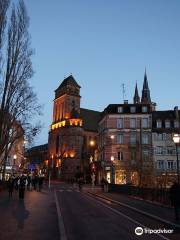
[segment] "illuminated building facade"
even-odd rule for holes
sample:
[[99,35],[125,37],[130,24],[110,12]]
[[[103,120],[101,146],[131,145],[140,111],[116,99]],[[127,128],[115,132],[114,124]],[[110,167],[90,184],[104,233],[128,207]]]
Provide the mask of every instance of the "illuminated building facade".
[[152,112],[155,111],[155,104],[151,102],[150,93],[148,85],[146,73],[145,72],[141,101],[138,93],[137,84],[135,88],[134,101],[130,105],[126,99],[123,104],[111,104],[107,106],[104,111],[100,122],[99,123],[99,154],[103,167],[104,175],[108,182],[118,184],[148,185],[152,185],[153,171],[152,144],[151,134],[152,136]]
[[88,167],[88,156],[87,147],[89,139],[95,139],[97,132],[98,124],[99,112],[94,111],[80,108],[80,87],[75,80],[71,74],[70,76],[65,79],[55,91],[55,96],[53,108],[53,121],[50,127],[48,144],[49,162],[50,167],[54,169],[55,177],[65,180],[69,180],[73,179],[78,172],[84,173],[86,167]]

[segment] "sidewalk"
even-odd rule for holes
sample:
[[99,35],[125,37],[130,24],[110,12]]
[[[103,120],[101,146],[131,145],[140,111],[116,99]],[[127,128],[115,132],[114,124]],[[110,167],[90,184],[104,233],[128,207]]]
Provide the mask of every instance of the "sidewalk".
[[51,192],[47,189],[41,191],[43,192],[31,191],[32,192],[26,191],[25,193],[25,197],[24,201],[18,199],[18,192],[14,191],[12,199],[9,199],[8,192],[4,191],[0,191],[0,239],[5,240],[51,240],[59,240],[59,235],[57,214],[56,207],[54,199],[53,192]]
[[[107,199],[111,199],[113,200],[129,206],[136,209],[147,213],[158,217],[162,219],[163,220],[171,222],[174,224],[177,224],[174,219],[174,209],[170,207],[166,207],[158,205],[155,204],[147,201],[128,196],[123,194],[117,193],[109,193],[99,192],[94,195],[99,196]],[[93,192],[89,191],[90,192],[93,194],[95,194]]]

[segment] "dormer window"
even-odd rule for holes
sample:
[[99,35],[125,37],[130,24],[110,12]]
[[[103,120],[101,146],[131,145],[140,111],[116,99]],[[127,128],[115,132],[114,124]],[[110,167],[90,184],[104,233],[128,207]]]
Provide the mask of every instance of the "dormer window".
[[135,106],[131,106],[130,108],[130,112],[133,113],[137,112],[136,111],[136,107]]
[[142,112],[145,113],[147,112],[147,106],[142,106]]
[[174,128],[179,128],[179,121],[178,120],[174,120]]
[[118,108],[118,113],[122,113],[123,112],[123,108],[124,107],[120,106]]
[[170,128],[171,127],[170,120],[165,120],[165,128]]
[[156,123],[156,127],[158,128],[162,128],[162,121],[161,120],[157,120]]

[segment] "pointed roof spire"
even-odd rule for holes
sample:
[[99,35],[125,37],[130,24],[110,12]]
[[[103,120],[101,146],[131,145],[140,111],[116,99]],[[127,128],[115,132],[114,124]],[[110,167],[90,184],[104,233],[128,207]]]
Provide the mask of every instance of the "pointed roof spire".
[[138,93],[137,80],[136,83],[134,96],[133,100],[134,98],[134,104],[139,103],[140,103],[140,98]]
[[141,101],[143,103],[151,103],[150,92],[148,84],[147,76],[146,69],[145,67],[144,81],[143,84],[142,96]]
[[146,66],[145,69],[144,78],[143,89],[149,89],[148,84],[146,70]]

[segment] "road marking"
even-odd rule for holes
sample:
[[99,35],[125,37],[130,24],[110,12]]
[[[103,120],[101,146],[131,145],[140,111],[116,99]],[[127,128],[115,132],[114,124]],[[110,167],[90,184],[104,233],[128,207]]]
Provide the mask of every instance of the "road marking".
[[72,192],[72,190],[70,189],[65,190],[68,192]]
[[57,191],[62,192],[65,190],[61,189]]
[[54,194],[56,206],[57,209],[58,219],[59,235],[59,239],[62,240],[67,240],[65,229],[65,228],[62,215],[60,209],[60,208],[57,197],[56,191],[54,189]]
[[[117,210],[112,208],[101,202],[96,199],[95,199],[89,194],[88,194],[90,198],[97,202],[101,205],[109,209],[115,213],[121,216],[122,216],[132,222],[138,225],[139,226],[143,227],[144,228],[148,228],[148,229],[150,228],[146,226],[135,220],[130,217],[129,217],[121,212]],[[170,240],[170,239],[165,237],[162,235],[158,233],[157,234],[158,236],[166,240]]]
[[114,200],[104,196],[97,196],[99,195],[92,193],[88,193],[94,195],[98,198],[110,201],[117,204],[128,208],[142,214],[157,220],[161,222],[165,223],[174,227],[180,228],[180,225],[178,224],[176,224],[161,218],[152,214],[148,213],[144,211],[131,206],[124,203],[122,203],[118,201]]

